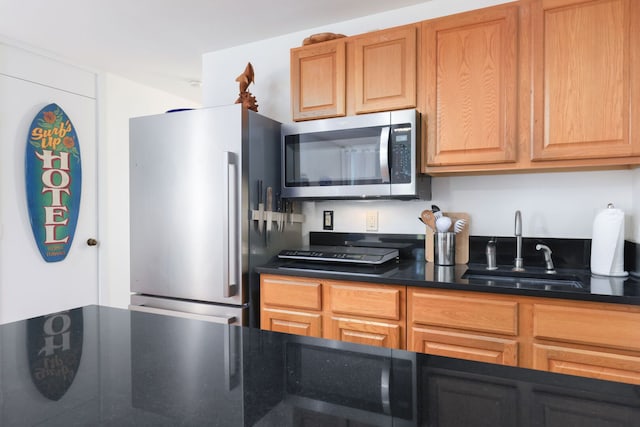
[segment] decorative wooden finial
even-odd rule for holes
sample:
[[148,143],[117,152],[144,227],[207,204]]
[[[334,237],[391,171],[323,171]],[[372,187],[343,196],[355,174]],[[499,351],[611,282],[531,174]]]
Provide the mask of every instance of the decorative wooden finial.
[[254,82],[254,71],[252,66],[250,62],[249,62],[242,73],[234,80],[239,83],[239,96],[235,103],[241,103],[245,107],[250,110],[257,112],[258,110],[258,105],[255,97],[247,90],[249,85]]

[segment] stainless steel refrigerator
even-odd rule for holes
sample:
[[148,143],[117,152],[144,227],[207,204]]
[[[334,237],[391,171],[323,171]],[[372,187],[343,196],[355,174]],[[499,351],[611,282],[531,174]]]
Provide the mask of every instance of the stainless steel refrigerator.
[[225,323],[259,326],[259,277],[253,268],[265,263],[282,249],[300,246],[301,240],[301,223],[292,221],[290,205],[279,200],[280,182],[280,123],[235,105],[189,110],[130,119],[130,213],[131,309],[204,318]]

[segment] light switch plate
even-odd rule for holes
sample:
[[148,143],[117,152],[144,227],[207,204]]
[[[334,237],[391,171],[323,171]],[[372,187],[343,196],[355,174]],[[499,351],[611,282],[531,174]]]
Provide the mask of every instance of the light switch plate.
[[378,212],[376,211],[367,211],[366,216],[366,231],[378,231]]

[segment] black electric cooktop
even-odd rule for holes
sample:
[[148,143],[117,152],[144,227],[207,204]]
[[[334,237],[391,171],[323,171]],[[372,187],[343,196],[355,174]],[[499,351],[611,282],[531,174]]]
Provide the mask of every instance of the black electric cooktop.
[[282,250],[277,256],[282,259],[290,259],[310,261],[319,261],[336,262],[358,264],[382,264],[398,257],[400,252],[396,249],[377,247],[343,246],[310,246],[306,248]]

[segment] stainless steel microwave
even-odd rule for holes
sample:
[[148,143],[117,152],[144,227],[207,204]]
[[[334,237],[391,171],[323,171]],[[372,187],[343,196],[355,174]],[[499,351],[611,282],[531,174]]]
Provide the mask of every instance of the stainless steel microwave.
[[282,125],[282,197],[308,199],[411,198],[431,199],[430,177],[418,174],[418,143],[420,139],[420,114],[414,109],[410,109],[294,123]]

